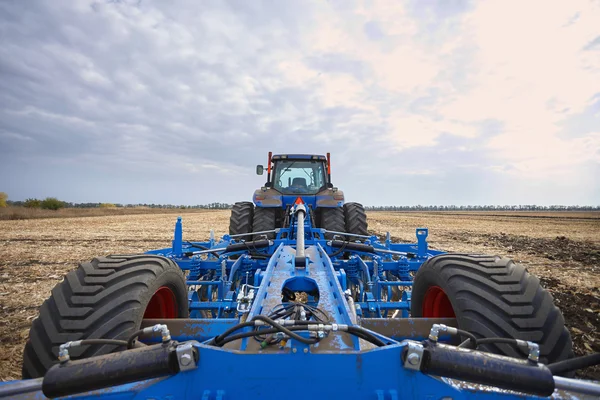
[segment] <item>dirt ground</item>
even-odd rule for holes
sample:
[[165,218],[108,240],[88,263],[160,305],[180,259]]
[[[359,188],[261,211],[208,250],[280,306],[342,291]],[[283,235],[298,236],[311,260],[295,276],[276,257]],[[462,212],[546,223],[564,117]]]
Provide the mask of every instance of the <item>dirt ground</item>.
[[[551,292],[564,315],[575,344],[575,351],[578,355],[600,351],[600,213],[587,212],[535,213],[475,213],[370,212],[368,216],[370,230],[378,234],[389,231],[396,240],[414,242],[416,227],[429,227],[429,243],[432,248],[449,251],[506,255],[525,265],[530,272],[540,277],[542,284]],[[50,294],[51,289],[79,262],[101,255],[131,253],[170,246],[175,218],[173,214],[136,215],[0,221],[0,380],[20,379],[22,351],[32,319],[36,317],[40,305]],[[201,211],[193,213],[185,213],[183,217],[184,240],[207,240],[211,228],[217,236],[227,232],[230,211]],[[588,368],[579,376],[600,380],[600,368]]]

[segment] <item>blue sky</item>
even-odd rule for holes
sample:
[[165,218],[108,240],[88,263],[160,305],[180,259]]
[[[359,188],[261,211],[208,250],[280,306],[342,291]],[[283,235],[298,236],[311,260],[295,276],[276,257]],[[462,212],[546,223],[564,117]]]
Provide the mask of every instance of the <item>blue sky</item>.
[[254,175],[254,165],[265,163],[267,152],[332,154],[332,181],[346,193],[346,199],[370,205],[457,204],[600,204],[600,1],[578,1],[364,1],[134,1],[35,0],[0,2],[0,187],[12,200],[51,196],[74,202],[160,203],[191,204],[248,200],[265,179]]

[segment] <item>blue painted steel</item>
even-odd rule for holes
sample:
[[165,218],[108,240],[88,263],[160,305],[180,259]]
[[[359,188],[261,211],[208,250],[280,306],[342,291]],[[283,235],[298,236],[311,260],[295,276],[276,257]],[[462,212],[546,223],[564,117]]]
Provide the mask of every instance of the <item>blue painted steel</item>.
[[[295,268],[296,242],[296,219],[292,216],[289,228],[281,228],[268,248],[224,253],[227,246],[238,242],[227,234],[217,241],[189,242],[183,240],[181,218],[177,219],[172,247],[147,251],[170,258],[188,273],[190,321],[180,332],[173,332],[173,338],[180,341],[195,340],[199,355],[198,368],[168,377],[114,387],[71,397],[79,399],[173,399],[177,398],[210,399],[273,399],[342,398],[397,399],[401,398],[504,399],[537,398],[488,388],[479,391],[475,385],[461,385],[404,368],[400,354],[406,345],[402,336],[386,337],[374,332],[388,346],[378,347],[342,331],[332,331],[318,343],[309,346],[290,338],[285,344],[262,349],[254,339],[246,338],[218,347],[210,346],[210,340],[238,323],[260,315],[267,315],[282,302],[282,288],[310,292],[309,302],[314,302],[334,324],[353,325],[354,310],[361,317],[383,318],[397,309],[406,318],[410,309],[411,273],[429,258],[443,252],[427,249],[427,229],[417,229],[417,243],[397,244],[372,236],[363,242],[375,248],[376,254],[357,251],[340,252],[326,240],[322,229],[314,228],[307,213],[304,228],[307,263],[304,269]],[[242,284],[252,284],[255,295],[248,314],[237,313],[238,300],[242,295]],[[402,292],[398,300],[392,300],[392,289]],[[348,304],[350,296],[354,297],[355,310]],[[197,253],[206,247],[215,253]],[[396,251],[396,254],[384,253],[377,250]],[[43,398],[40,392],[31,398]]]
[[[429,376],[402,368],[400,360],[404,344],[393,344],[382,349],[360,352],[342,352],[323,354],[298,352],[294,353],[288,349],[277,353],[249,354],[198,344],[199,358],[198,368],[165,378],[158,378],[109,388],[68,397],[72,399],[208,399],[263,399],[268,400],[291,399],[374,399],[395,400],[404,398],[415,399],[432,399],[451,398],[455,400],[468,399],[540,399],[535,396],[529,396],[486,388],[479,391],[474,385],[462,385],[458,383]],[[26,398],[45,399],[42,393]]]
[[[219,294],[211,301],[193,301],[190,308],[192,312],[196,310],[211,310],[216,313],[231,314],[233,301],[224,297],[230,291],[236,293],[239,288],[234,283],[245,279],[247,274],[250,283],[264,282],[264,276],[269,281],[273,279],[273,271],[268,264],[276,265],[277,257],[284,257],[291,265],[295,248],[295,220],[292,218],[289,228],[281,229],[270,247],[256,251],[258,255],[263,254],[269,259],[254,258],[247,255],[247,251],[231,252],[218,257],[212,253],[203,255],[181,256],[201,248],[209,248],[221,253],[228,245],[238,242],[227,235],[217,242],[185,242],[179,236],[182,228],[180,219],[176,224],[173,247],[148,251],[147,253],[162,255],[172,259],[184,270],[189,271],[188,282],[190,286],[216,287]],[[406,256],[381,253],[375,256],[366,252],[353,251],[351,257],[344,257],[342,253],[331,258],[332,269],[339,275],[341,270],[346,277],[346,281],[341,283],[345,290],[349,288],[360,292],[360,304],[364,315],[374,314],[380,316],[377,310],[386,309],[410,310],[410,301],[393,302],[389,301],[388,288],[394,286],[409,289],[412,285],[412,272],[417,270],[428,258],[445,252],[428,249],[426,240],[427,236],[427,229],[417,229],[417,243],[392,243],[388,240],[381,242],[377,236],[372,236],[364,242],[379,250],[390,250],[400,253],[407,253]],[[324,239],[323,229],[312,227],[309,212],[305,221],[305,244],[309,249],[313,246],[320,246],[326,254],[334,254],[337,249],[332,247],[330,242]],[[224,260],[227,277],[222,277],[222,264]],[[236,254],[241,256],[235,260],[225,258]],[[181,243],[181,251],[177,246]],[[259,276],[254,275],[260,270]],[[232,315],[225,315],[228,319]]]

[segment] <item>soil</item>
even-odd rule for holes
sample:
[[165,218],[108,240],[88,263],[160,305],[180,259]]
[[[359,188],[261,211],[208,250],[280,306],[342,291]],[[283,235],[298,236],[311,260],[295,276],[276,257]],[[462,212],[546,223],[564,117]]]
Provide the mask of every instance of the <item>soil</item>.
[[[574,342],[575,355],[582,355],[600,351],[600,213],[565,212],[561,213],[463,213],[369,212],[369,229],[378,234],[390,233],[395,240],[403,242],[414,242],[416,227],[429,227],[428,242],[432,248],[456,252],[497,254],[511,257],[526,266],[529,272],[539,277],[542,284],[553,296],[557,305],[562,311]],[[37,315],[39,306],[50,294],[51,289],[78,263],[100,255],[134,253],[170,246],[175,219],[175,215],[154,213],[145,215],[120,215],[76,218],[64,218],[6,221],[0,221],[0,380],[20,379],[22,351],[32,321]],[[217,237],[228,231],[229,211],[202,211],[183,214],[184,240],[206,240],[213,228]],[[593,367],[578,373],[583,378],[600,380],[600,367]]]

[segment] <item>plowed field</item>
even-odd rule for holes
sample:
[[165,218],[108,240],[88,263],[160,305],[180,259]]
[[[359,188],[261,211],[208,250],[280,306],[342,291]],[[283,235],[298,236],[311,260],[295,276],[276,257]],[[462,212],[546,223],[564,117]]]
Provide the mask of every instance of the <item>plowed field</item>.
[[[428,241],[433,248],[449,251],[506,255],[525,265],[530,272],[540,277],[542,284],[551,292],[564,315],[574,341],[577,355],[600,351],[600,213],[412,213],[372,212],[368,214],[370,231],[382,235],[388,230],[397,241],[415,241],[414,230],[418,227],[428,227],[430,231]],[[154,213],[142,215],[127,215],[75,218],[62,218],[0,221],[0,380],[20,379],[22,351],[32,319],[36,317],[40,305],[63,276],[80,262],[101,255],[131,253],[170,246],[175,215]],[[205,211],[184,214],[184,240],[206,240],[211,228],[217,236],[227,232],[229,211]],[[583,377],[600,380],[600,367],[582,372]]]

